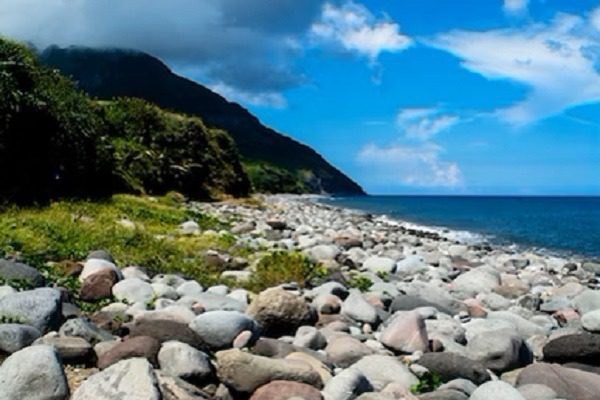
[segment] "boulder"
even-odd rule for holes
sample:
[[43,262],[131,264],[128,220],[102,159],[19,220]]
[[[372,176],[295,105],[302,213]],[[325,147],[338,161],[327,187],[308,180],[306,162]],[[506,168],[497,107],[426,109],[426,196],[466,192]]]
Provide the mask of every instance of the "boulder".
[[[206,392],[191,384],[179,378],[167,375],[158,370],[155,373],[159,387],[162,396],[161,400],[206,400],[210,398]],[[215,395],[214,399],[223,399],[220,397]]]
[[214,311],[219,310],[244,312],[248,308],[246,304],[229,296],[225,296],[212,293],[201,293],[192,296],[188,295],[179,299],[177,303],[191,306],[195,304],[199,305],[206,311]]
[[190,329],[194,331],[201,340],[205,344],[213,349],[221,349],[231,347],[234,340],[240,333],[247,330],[253,332],[258,332],[258,327],[256,322],[251,318],[237,311],[210,311],[198,315],[189,325]]
[[313,386],[298,382],[281,380],[275,380],[260,387],[254,392],[250,398],[250,400],[287,400],[291,398],[296,398],[306,400],[321,400],[323,397],[320,391]]
[[585,290],[572,299],[572,303],[573,307],[578,311],[581,316],[591,311],[600,309],[600,291],[596,291],[587,289],[589,290]]
[[501,381],[489,381],[480,386],[474,391],[469,400],[526,400],[520,393],[520,392],[508,383]]
[[528,363],[532,362],[532,356],[526,353],[527,349],[522,340],[516,337],[499,332],[499,333],[490,332],[483,334],[478,334],[470,340],[467,345],[467,353],[469,358],[480,362],[487,368],[497,373],[508,371]]
[[421,314],[416,311],[398,311],[387,321],[387,325],[381,333],[380,342],[389,348],[397,352],[404,353],[412,353],[417,351],[426,352],[429,346],[427,333],[424,320]]
[[66,363],[88,363],[93,350],[91,344],[82,338],[78,337],[70,337],[48,334],[48,335],[37,340],[35,344],[42,344],[54,347],[62,360]]
[[158,361],[162,372],[175,377],[181,378],[192,383],[198,384],[204,382],[212,375],[213,371],[208,355],[184,343],[175,341],[171,341],[163,343],[158,355]]
[[21,349],[30,345],[41,336],[41,334],[38,329],[28,325],[12,324],[0,324],[0,352],[11,353],[21,350]]
[[517,378],[517,386],[536,384],[544,385],[552,389],[556,393],[558,398],[562,398],[568,400],[597,400],[600,392],[600,382],[599,375],[592,373],[570,368],[563,367],[555,364],[538,363],[525,367],[519,374]]
[[98,258],[90,258],[84,263],[84,267],[79,277],[80,282],[84,282],[88,277],[94,274],[104,270],[111,270],[115,272],[119,279],[123,279],[123,275],[113,262],[106,260]]
[[89,276],[84,280],[80,290],[80,299],[87,301],[92,301],[110,297],[112,294],[112,288],[118,281],[118,277],[115,271],[111,269],[103,269]]
[[53,347],[40,345],[28,347],[12,354],[0,366],[0,399],[5,400],[63,400],[68,398],[69,392],[67,381],[60,358]]
[[424,366],[430,371],[439,375],[443,382],[451,381],[457,379],[466,379],[478,385],[479,385],[491,379],[490,375],[484,365],[480,362],[469,359],[458,354],[442,352],[444,353],[426,353],[418,360],[418,364]]
[[337,366],[344,368],[348,367],[356,362],[365,356],[373,354],[373,350],[358,340],[349,335],[343,334],[330,339],[325,349],[324,349],[330,360]]
[[30,287],[39,287],[44,285],[45,279],[37,269],[25,264],[3,259],[0,259],[0,280],[9,284],[12,282],[17,282],[20,284],[25,284]]
[[342,372],[335,376],[327,383],[322,392],[325,400],[352,400],[364,393],[373,391],[373,389],[367,378],[359,370],[350,368],[342,371]]
[[574,362],[596,365],[600,365],[600,334],[584,333],[562,335],[551,340],[543,347],[543,357],[545,362],[555,362],[559,363]]
[[319,350],[325,347],[327,343],[326,339],[323,335],[317,328],[310,326],[300,326],[297,331],[293,343],[296,346],[303,347],[315,350]]
[[85,318],[74,318],[66,321],[60,328],[59,333],[62,336],[66,336],[79,337],[84,339],[91,344],[114,339],[114,336],[108,332],[98,327],[91,321]]
[[480,293],[491,292],[500,285],[500,274],[490,267],[479,267],[470,270],[458,276],[452,283],[452,288],[457,291],[472,297]]
[[151,301],[154,297],[154,292],[152,286],[147,282],[138,278],[129,278],[131,279],[126,279],[119,282],[112,287],[112,292],[115,298],[120,301],[124,301],[128,304],[142,303],[145,304]]
[[113,400],[117,399],[130,400],[161,400],[161,395],[156,378],[151,364],[145,358],[130,358],[132,359],[123,360],[98,373],[92,375],[79,386],[72,396],[70,400]]
[[317,318],[316,313],[304,299],[281,288],[270,288],[260,293],[250,305],[246,313],[252,317],[261,325],[264,335],[276,337],[287,334],[294,334],[297,328],[303,325],[314,325]]
[[137,315],[131,323],[126,326],[129,328],[129,335],[133,337],[142,336],[147,336],[152,337],[162,343],[163,342],[174,340],[186,343],[194,347],[201,347],[203,343],[202,339],[188,326],[196,316],[191,310],[181,306],[172,306],[161,310],[146,312]]
[[383,355],[369,355],[364,357],[350,367],[350,369],[354,369],[360,371],[367,379],[374,390],[379,391],[383,390],[386,386],[392,383],[400,385],[408,391],[411,387],[419,382],[418,378],[412,374],[408,367],[395,357]]
[[600,333],[600,309],[596,310],[585,313],[581,318],[581,324],[587,331],[596,333]]
[[265,357],[252,355],[237,349],[232,349],[216,353],[217,372],[220,380],[228,386],[239,392],[252,393],[259,387],[276,380],[285,380],[306,383],[318,388],[322,388],[322,383],[320,375],[309,365],[303,362],[287,360],[273,359]]
[[99,369],[104,369],[125,359],[142,357],[146,359],[154,365],[157,365],[157,355],[160,348],[159,342],[155,338],[144,336],[140,336],[138,337],[134,337],[114,345],[111,349],[102,354],[98,359],[97,365]]
[[377,311],[374,306],[367,301],[360,291],[352,289],[347,297],[342,304],[341,311],[342,314],[356,321],[364,323],[375,324],[378,322],[379,318]]
[[30,325],[36,328],[42,333],[59,328],[62,316],[62,308],[61,295],[58,290],[49,288],[39,288],[34,290],[19,292],[0,298],[0,319],[4,319],[10,321]]
[[86,258],[86,260],[96,259],[103,260],[107,261],[111,263],[116,264],[116,263],[112,255],[108,251],[104,249],[99,249],[101,250],[95,250],[90,252]]
[[367,270],[375,274],[379,273],[390,274],[394,272],[396,268],[396,261],[392,259],[387,257],[371,256],[364,260],[362,267]]
[[518,387],[517,389],[526,400],[555,400],[558,396],[556,392],[551,388],[545,385],[539,384],[526,384]]

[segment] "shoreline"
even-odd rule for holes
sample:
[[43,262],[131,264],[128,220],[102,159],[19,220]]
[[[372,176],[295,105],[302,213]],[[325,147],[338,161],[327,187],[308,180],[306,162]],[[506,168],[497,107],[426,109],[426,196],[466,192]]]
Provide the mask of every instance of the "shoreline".
[[[526,244],[521,242],[508,240],[499,236],[467,229],[461,229],[451,228],[446,226],[416,222],[382,213],[370,212],[357,208],[341,205],[337,205],[325,202],[321,202],[318,200],[336,199],[336,196],[319,195],[315,196],[306,196],[306,199],[313,200],[314,203],[329,206],[335,208],[352,210],[359,213],[376,215],[385,218],[394,223],[398,223],[402,226],[417,230],[433,232],[437,233],[451,240],[455,240],[467,245],[471,244],[488,245],[492,247],[515,253],[524,252],[529,252],[537,254],[557,257],[574,259],[580,262],[587,260],[600,260],[600,255],[593,255],[585,254],[572,250],[557,248],[550,248],[532,244]],[[491,198],[498,197],[550,197],[554,198],[567,197],[590,197],[595,198],[599,196],[506,196],[502,195],[496,196],[433,196],[424,197],[487,197]],[[299,200],[303,200],[305,195],[298,195]],[[422,195],[407,195],[407,197],[419,197]],[[394,195],[392,197],[398,197]]]

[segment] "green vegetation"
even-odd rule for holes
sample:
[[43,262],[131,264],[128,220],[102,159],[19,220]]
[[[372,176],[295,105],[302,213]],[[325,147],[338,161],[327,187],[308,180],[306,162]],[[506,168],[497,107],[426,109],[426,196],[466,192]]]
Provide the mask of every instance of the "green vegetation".
[[158,199],[150,197],[138,197],[130,195],[116,195],[111,198],[100,202],[78,201],[59,201],[43,207],[21,207],[11,206],[0,213],[0,256],[16,257],[42,270],[47,279],[73,289],[78,289],[78,281],[64,272],[64,260],[83,260],[90,251],[102,248],[108,250],[121,266],[140,265],[151,272],[178,273],[198,280],[204,284],[211,284],[217,282],[222,271],[216,266],[206,264],[202,255],[209,249],[228,251],[235,255],[244,253],[245,249],[234,246],[236,240],[230,235],[211,234],[185,235],[178,233],[178,225],[187,220],[194,220],[204,229],[218,230],[227,226],[224,222],[172,202],[172,196]]
[[441,386],[443,382],[441,376],[437,373],[433,372],[429,372],[422,376],[417,384],[412,385],[410,389],[413,394],[420,394],[435,391]]
[[260,193],[294,193],[298,194],[318,191],[318,184],[310,171],[291,171],[268,163],[258,162],[244,162],[244,166],[252,184],[253,190]]
[[356,275],[352,277],[352,278],[348,283],[349,286],[353,288],[359,289],[361,292],[365,292],[369,290],[373,284],[373,282],[367,277],[363,275]]
[[278,251],[269,254],[260,259],[255,268],[250,280],[246,285],[248,289],[255,292],[259,292],[267,288],[275,286],[284,283],[295,282],[304,287],[313,280],[325,276],[327,271],[319,264],[313,262],[299,252],[288,252]]
[[[244,160],[264,165],[263,171],[250,172],[253,186],[256,190],[267,192],[287,191],[321,193],[364,194],[363,190],[354,182],[330,164],[311,148],[265,126],[253,115],[238,104],[230,102],[202,85],[178,76],[159,60],[150,55],[135,51],[80,48],[61,49],[57,47],[50,47],[41,56],[44,62],[76,80],[82,89],[94,96],[108,100],[122,96],[143,98],[164,108],[200,117],[207,125],[223,128],[233,137]],[[272,178],[264,175],[274,172],[276,176]]]
[[172,190],[179,191],[191,198],[216,198],[225,195],[246,196],[250,189],[249,181],[242,167],[234,142],[225,131],[207,128],[200,119],[167,112],[141,100],[119,99],[109,102],[98,102],[78,90],[72,82],[55,71],[41,65],[31,50],[9,41],[0,39],[0,183],[0,201],[22,203],[42,202],[62,198],[100,198],[123,192],[160,195]]

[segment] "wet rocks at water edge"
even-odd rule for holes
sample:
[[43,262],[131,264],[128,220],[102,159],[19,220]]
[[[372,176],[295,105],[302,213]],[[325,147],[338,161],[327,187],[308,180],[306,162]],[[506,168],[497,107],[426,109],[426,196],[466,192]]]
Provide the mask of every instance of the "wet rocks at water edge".
[[[219,218],[237,221],[227,233],[236,244],[253,251],[239,261],[217,249],[201,254],[209,265],[223,269],[223,282],[231,286],[201,283],[181,275],[155,273],[140,266],[122,266],[106,251],[94,251],[73,275],[82,284],[75,294],[37,275],[36,269],[16,261],[0,262],[0,310],[0,400],[49,399],[265,400],[292,398],[310,400],[396,399],[415,400],[594,400],[600,391],[600,291],[592,283],[600,272],[597,261],[556,256],[498,246],[460,243],[443,232],[319,204],[301,197],[264,196],[261,208],[237,203],[192,203],[187,206]],[[257,264],[266,254],[283,251],[301,255],[313,265],[319,264],[319,273],[302,281],[279,281],[270,285],[256,285]],[[173,234],[189,239],[203,235],[203,228],[193,221],[181,221]],[[101,302],[102,308],[94,312],[78,311],[72,299]],[[11,286],[9,277],[29,280],[27,287]]]

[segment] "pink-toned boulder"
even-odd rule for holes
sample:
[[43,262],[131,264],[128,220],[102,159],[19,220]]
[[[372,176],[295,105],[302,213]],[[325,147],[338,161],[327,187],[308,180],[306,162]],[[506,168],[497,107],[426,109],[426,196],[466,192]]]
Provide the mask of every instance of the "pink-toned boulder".
[[303,383],[291,381],[276,380],[258,388],[250,398],[250,400],[285,400],[296,397],[305,400],[322,400],[321,392],[313,386]]
[[404,353],[413,353],[417,351],[427,352],[429,345],[428,336],[423,318],[417,311],[397,311],[390,319],[387,326],[383,331],[380,338],[380,342],[389,348],[397,352]]

